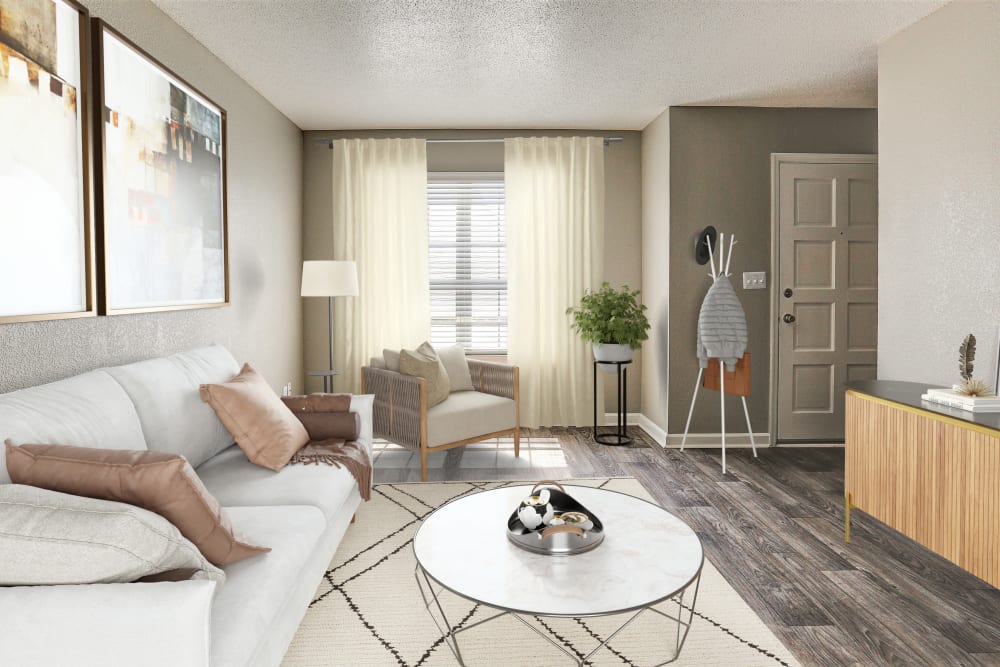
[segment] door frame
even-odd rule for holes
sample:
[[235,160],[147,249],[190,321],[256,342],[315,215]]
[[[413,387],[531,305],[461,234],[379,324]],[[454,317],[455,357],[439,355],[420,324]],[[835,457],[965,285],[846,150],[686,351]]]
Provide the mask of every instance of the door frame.
[[781,153],[771,153],[771,278],[769,323],[770,347],[769,392],[769,443],[771,447],[778,446],[778,408],[777,399],[778,363],[778,327],[777,314],[780,310],[780,296],[778,274],[780,267],[779,257],[780,247],[778,207],[779,203],[779,174],[781,164],[878,164],[878,154]]

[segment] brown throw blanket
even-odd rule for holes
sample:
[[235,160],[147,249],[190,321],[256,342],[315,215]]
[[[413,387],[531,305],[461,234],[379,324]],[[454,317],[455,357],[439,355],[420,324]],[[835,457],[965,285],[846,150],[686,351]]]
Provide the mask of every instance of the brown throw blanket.
[[311,440],[291,458],[289,464],[325,464],[337,467],[344,466],[356,480],[360,494],[365,501],[370,500],[372,464],[368,453],[362,445],[356,441],[360,431],[360,419],[357,413],[349,412],[351,396],[347,394],[312,394],[307,396],[283,397],[285,404],[303,423],[309,433]]

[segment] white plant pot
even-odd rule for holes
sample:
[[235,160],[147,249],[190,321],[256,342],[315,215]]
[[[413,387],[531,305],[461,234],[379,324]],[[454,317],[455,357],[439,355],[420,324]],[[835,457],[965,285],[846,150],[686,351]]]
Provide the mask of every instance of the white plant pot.
[[[626,362],[633,360],[633,351],[630,345],[622,344],[593,344],[593,351],[595,360],[602,362]],[[619,366],[604,364],[599,364],[599,368],[604,372],[610,374],[617,374]]]

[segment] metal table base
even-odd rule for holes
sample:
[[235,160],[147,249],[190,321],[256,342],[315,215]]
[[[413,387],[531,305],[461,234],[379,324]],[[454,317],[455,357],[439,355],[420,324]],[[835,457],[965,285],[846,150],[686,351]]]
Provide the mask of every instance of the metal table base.
[[[579,667],[583,667],[597,652],[606,647],[611,640],[646,611],[660,615],[674,625],[672,654],[664,661],[654,667],[661,667],[677,660],[685,642],[694,616],[694,611],[700,584],[701,570],[687,586],[668,598],[641,607],[603,616],[628,615],[627,619],[604,639],[589,653],[582,657],[571,652],[548,632],[538,628],[530,619],[538,620],[547,616],[539,614],[526,614],[491,606],[464,596],[438,584],[418,564],[415,569],[415,578],[427,611],[460,665],[467,665],[459,647],[457,635],[461,633],[502,617],[511,616],[557,648]],[[468,626],[456,627],[450,622],[438,597],[446,590],[454,595],[498,612]],[[677,608],[676,616],[654,607],[665,602],[676,604]],[[564,618],[586,618],[591,616],[554,616]],[[689,605],[685,599],[693,587]]]

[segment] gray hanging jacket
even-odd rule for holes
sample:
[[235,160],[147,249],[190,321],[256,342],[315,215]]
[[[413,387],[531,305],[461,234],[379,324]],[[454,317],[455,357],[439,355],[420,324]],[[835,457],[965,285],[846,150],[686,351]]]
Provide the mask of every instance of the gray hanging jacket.
[[728,371],[734,371],[736,362],[744,356],[747,344],[747,330],[745,313],[731,284],[726,276],[717,277],[706,295],[700,310],[697,333],[697,353],[701,368],[707,368],[709,358],[717,358],[724,362]]

